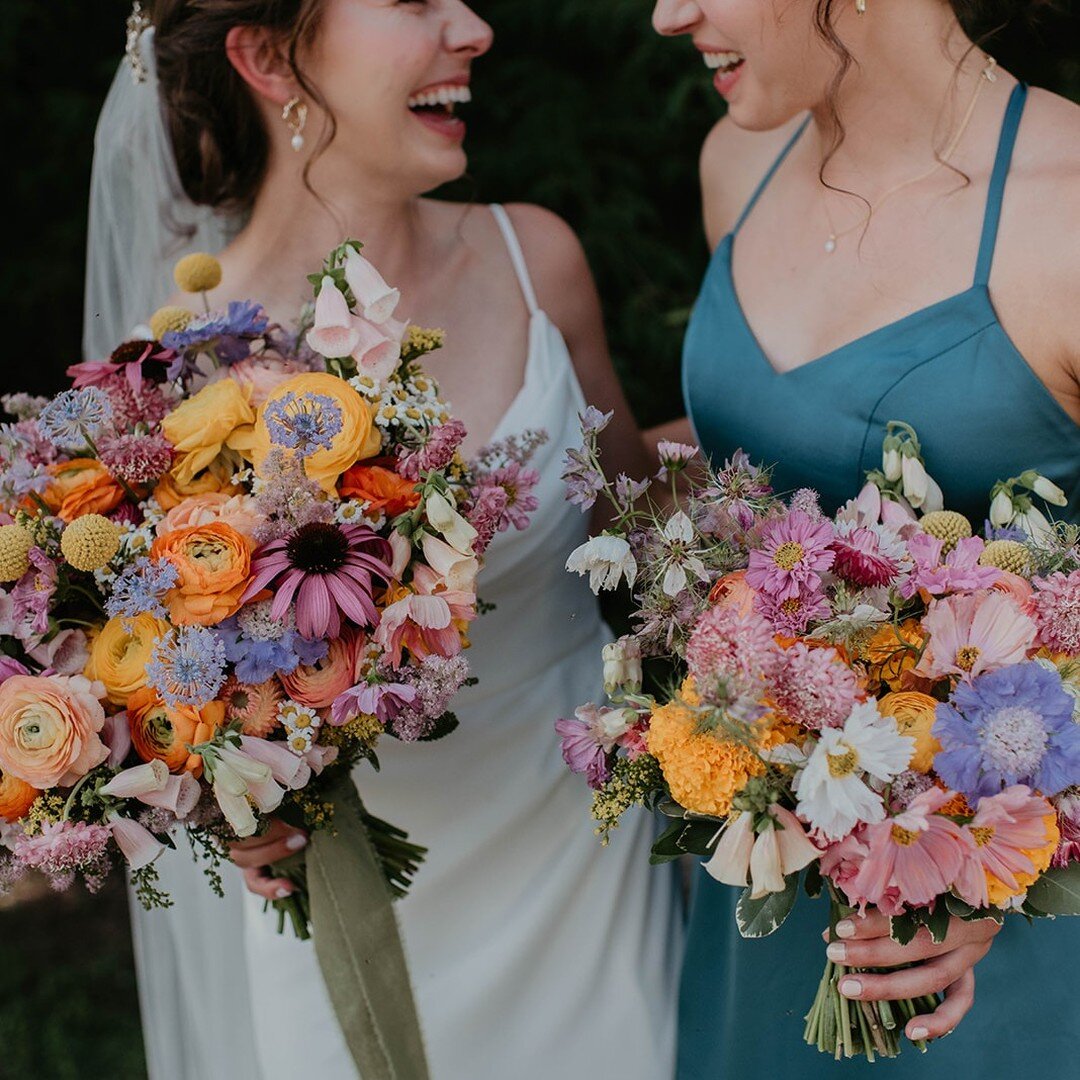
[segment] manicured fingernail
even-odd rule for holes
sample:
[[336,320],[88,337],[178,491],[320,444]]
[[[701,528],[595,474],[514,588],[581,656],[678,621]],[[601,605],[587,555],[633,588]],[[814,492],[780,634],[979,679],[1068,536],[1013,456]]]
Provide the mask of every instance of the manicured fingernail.
[[913,1041],[920,1041],[926,1039],[929,1034],[927,1027],[919,1026],[912,1029],[909,1034],[909,1038]]
[[848,938],[854,936],[856,932],[856,927],[853,921],[849,920],[843,920],[836,924],[835,932],[838,937],[843,938]]
[[285,887],[279,887],[276,892],[275,895],[277,899],[285,899],[291,894],[291,890]]
[[847,978],[843,980],[839,985],[839,990],[842,995],[846,997],[858,997],[862,991],[862,985],[859,980]]
[[845,961],[847,953],[846,945],[841,942],[833,942],[828,945],[826,951],[828,959],[835,962],[841,962]]
[[294,851],[304,847],[308,843],[308,839],[306,835],[302,833],[295,833],[286,838],[285,845],[288,849]]

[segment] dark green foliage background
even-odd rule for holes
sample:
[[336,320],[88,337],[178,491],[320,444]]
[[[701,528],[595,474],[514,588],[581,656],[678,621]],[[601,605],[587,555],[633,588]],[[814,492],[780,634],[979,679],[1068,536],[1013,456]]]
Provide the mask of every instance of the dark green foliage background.
[[[700,234],[696,178],[697,147],[719,110],[705,71],[687,42],[662,42],[649,29],[650,0],[475,0],[475,8],[496,27],[496,50],[478,66],[471,109],[471,179],[454,193],[482,201],[530,201],[548,205],[570,220],[584,240],[604,297],[613,350],[640,421],[654,423],[680,412],[677,373],[682,328],[707,257]],[[7,191],[0,287],[0,324],[4,329],[0,389],[59,389],[64,367],[79,358],[86,202],[95,118],[123,46],[127,0],[3,0],[0,39]],[[0,912],[0,1080],[111,1076],[124,1080],[142,1076],[138,1021],[122,892],[89,901],[79,892]],[[1035,29],[1014,26],[989,45],[1003,65],[1032,82],[1080,99],[1075,0],[1064,0]]]

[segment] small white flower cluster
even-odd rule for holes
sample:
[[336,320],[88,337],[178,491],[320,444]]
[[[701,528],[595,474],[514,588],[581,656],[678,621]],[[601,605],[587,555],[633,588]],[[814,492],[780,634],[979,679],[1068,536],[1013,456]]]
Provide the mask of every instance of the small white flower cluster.
[[437,386],[429,377],[418,373],[403,379],[395,377],[380,383],[365,375],[359,375],[349,380],[350,385],[374,405],[374,423],[387,434],[393,432],[400,437],[410,431],[421,434],[431,427],[445,423],[451,418],[447,404],[439,399]]
[[116,555],[106,566],[98,569],[93,572],[97,584],[103,589],[110,587],[124,569],[139,558],[148,555],[156,537],[156,526],[165,516],[155,500],[149,500],[139,505],[144,518],[141,524],[125,523],[121,525],[120,545]]
[[279,706],[277,715],[286,733],[286,744],[295,755],[301,756],[312,747],[316,740],[322,720],[314,709],[300,704],[290,699],[286,699]]
[[385,526],[387,519],[383,512],[369,513],[370,502],[366,500],[345,499],[335,505],[334,518],[337,523],[344,525],[364,523],[378,532]]

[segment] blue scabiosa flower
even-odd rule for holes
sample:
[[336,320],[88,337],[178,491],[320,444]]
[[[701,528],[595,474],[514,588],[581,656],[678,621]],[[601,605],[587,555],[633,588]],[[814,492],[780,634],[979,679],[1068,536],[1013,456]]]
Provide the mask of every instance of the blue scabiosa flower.
[[236,615],[222,621],[215,629],[224,646],[226,660],[235,665],[235,676],[244,683],[254,685],[265,682],[277,674],[289,674],[301,664],[314,665],[327,656],[329,646],[325,640],[310,641],[301,637],[296,630],[291,611],[282,619],[274,619],[271,614],[272,600],[247,605]]
[[38,428],[46,438],[65,448],[80,447],[97,438],[105,431],[112,417],[112,407],[107,394],[99,387],[92,386],[62,392],[43,408],[37,419]]
[[146,669],[148,682],[169,706],[190,706],[198,708],[214,698],[225,679],[225,650],[222,641],[209,629],[199,626],[183,627],[164,636],[156,644]]
[[178,578],[178,571],[175,565],[167,560],[152,562],[148,557],[141,557],[116,578],[111,587],[111,594],[106,604],[106,612],[111,617],[135,617],[142,614],[149,614],[157,618],[167,619],[168,613],[161,600],[165,593],[176,585]]
[[334,437],[342,431],[342,411],[331,397],[320,394],[296,394],[290,391],[269,402],[263,413],[271,440],[274,444],[294,451],[302,457],[306,457],[320,449],[332,449]]
[[200,351],[212,350],[220,362],[228,364],[236,363],[250,355],[251,341],[263,336],[270,323],[261,305],[252,301],[231,301],[225,314],[216,314],[196,319],[183,330],[166,333],[162,339],[162,345],[179,353],[191,350]]
[[1080,726],[1072,721],[1073,703],[1057,672],[1031,661],[996,669],[956,688],[949,703],[938,705],[933,733],[943,748],[935,757],[934,766],[942,780],[952,789],[970,796],[993,795],[1014,784],[1026,784],[1049,797],[1080,783]]

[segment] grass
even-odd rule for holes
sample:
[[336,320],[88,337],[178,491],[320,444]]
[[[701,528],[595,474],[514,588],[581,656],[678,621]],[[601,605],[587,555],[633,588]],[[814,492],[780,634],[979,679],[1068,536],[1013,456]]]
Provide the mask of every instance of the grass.
[[101,893],[91,898],[78,884],[64,894],[54,894],[44,887],[23,888],[0,908],[0,1078],[6,1080],[85,1080],[108,1077],[112,1080],[142,1080],[146,1077],[124,884],[116,875]]

